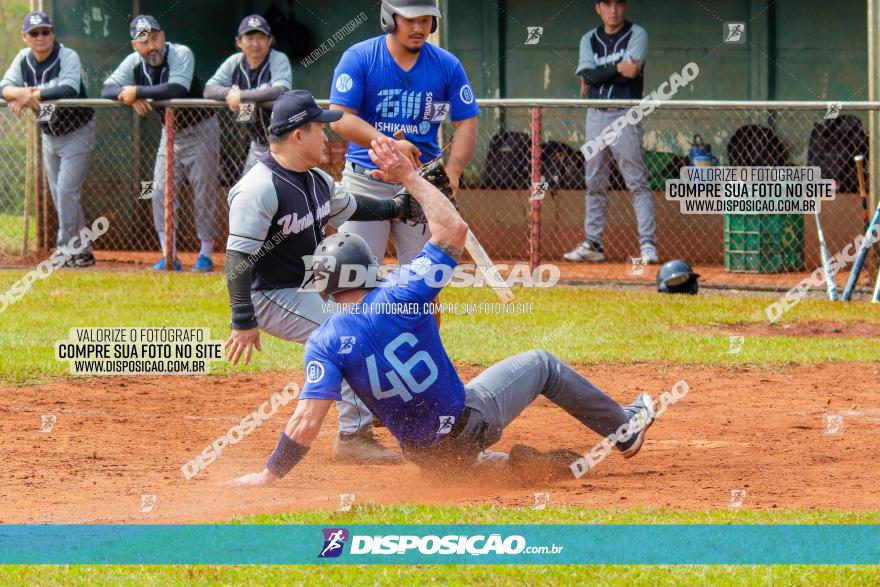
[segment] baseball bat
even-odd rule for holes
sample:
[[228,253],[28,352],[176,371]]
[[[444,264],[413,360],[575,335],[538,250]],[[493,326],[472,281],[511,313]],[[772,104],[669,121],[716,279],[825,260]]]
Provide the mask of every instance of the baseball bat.
[[858,252],[852,269],[843,292],[843,301],[850,301],[866,258],[874,239],[873,238],[874,229],[880,219],[880,204],[879,202],[877,208],[870,223]]
[[878,269],[878,274],[877,279],[872,297],[872,303],[880,303],[880,269]]
[[829,300],[834,301],[838,301],[838,293],[834,277],[830,267],[831,257],[828,249],[818,211],[815,216],[818,237],[820,248],[820,253],[822,264]]
[[[468,229],[465,245],[465,247],[478,268],[483,272],[489,286],[496,294],[502,303],[506,304],[514,301],[515,297],[503,278],[502,279],[494,264],[472,231]],[[403,131],[398,131],[393,135],[396,140],[403,140],[405,137]]]
[[869,224],[867,193],[864,169],[864,163],[865,157],[862,155],[856,155],[854,158],[856,166],[863,213],[864,229],[867,231]]
[[[863,167],[864,155],[857,155],[855,158],[858,172],[859,185],[863,210],[863,215],[866,233],[869,227],[868,210],[867,191],[865,187],[865,179]],[[880,303],[880,268],[878,268],[878,273],[874,291],[872,297],[872,303]]]

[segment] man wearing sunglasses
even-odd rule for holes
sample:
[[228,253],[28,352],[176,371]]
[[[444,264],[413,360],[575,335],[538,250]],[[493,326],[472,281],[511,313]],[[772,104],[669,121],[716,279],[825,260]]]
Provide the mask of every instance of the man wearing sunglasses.
[[49,186],[58,218],[57,246],[64,255],[67,267],[89,267],[96,263],[89,243],[80,241],[77,237],[86,225],[81,202],[81,191],[94,145],[95,132],[94,111],[89,108],[66,108],[47,105],[41,109],[41,102],[86,97],[81,75],[81,62],[78,53],[56,42],[53,23],[48,15],[42,12],[30,12],[25,16],[22,31],[22,39],[28,47],[18,53],[0,82],[3,99],[7,101],[7,107],[19,116],[24,109],[30,109],[37,113],[42,136],[43,159]]
[[[202,99],[201,81],[194,74],[195,61],[191,49],[181,44],[168,43],[157,19],[148,15],[138,15],[130,22],[130,34],[135,52],[130,54],[104,82],[101,97],[116,100],[133,108],[138,115],[144,116],[154,109],[150,100],[168,100],[180,98]],[[209,271],[213,269],[212,255],[214,242],[219,236],[218,200],[219,196],[220,141],[219,124],[214,110],[206,108],[176,109],[174,149],[174,188],[178,194],[185,177],[193,189],[195,201],[194,212],[197,234],[202,247],[192,271]],[[165,145],[166,137],[164,125],[154,167],[154,189],[152,195],[153,219],[164,256],[152,269],[165,270],[166,243],[164,225]],[[173,270],[180,270],[181,266],[172,241]],[[164,107],[155,107],[160,116],[164,114]],[[175,208],[179,207],[180,199],[176,198]]]

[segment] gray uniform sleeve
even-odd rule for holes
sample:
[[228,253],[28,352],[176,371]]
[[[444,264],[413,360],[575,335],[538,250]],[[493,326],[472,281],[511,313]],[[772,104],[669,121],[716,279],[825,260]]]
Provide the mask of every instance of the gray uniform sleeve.
[[330,212],[328,223],[335,228],[338,228],[353,215],[357,208],[357,204],[353,196],[348,192],[327,173],[317,168],[312,168],[319,178],[324,180],[328,185],[331,191],[330,208]]
[[135,52],[126,57],[108,78],[104,80],[103,85],[108,85],[125,86],[134,85],[134,68],[140,64],[140,56]]
[[224,61],[216,71],[212,77],[207,81],[205,85],[216,85],[228,88],[232,86],[232,74],[242,58],[242,54],[238,53],[231,56]]
[[277,86],[283,87],[288,90],[292,89],[292,73],[290,63],[288,58],[285,54],[271,49],[269,57],[269,64],[272,83],[272,87]]
[[175,44],[169,44],[169,52],[168,58],[169,71],[167,84],[177,84],[184,87],[187,91],[190,89],[194,72],[194,57],[192,52],[187,46]]
[[622,61],[638,58],[644,64],[648,50],[648,35],[646,30],[642,27],[638,25],[633,25],[632,33],[632,37],[628,43],[626,51],[622,59]]
[[255,254],[263,245],[278,207],[278,201],[272,179],[272,173],[262,165],[258,164],[233,187],[228,195],[229,209],[229,234],[226,249]]
[[79,55],[74,51],[63,46],[60,51],[60,69],[58,81],[58,85],[63,85],[73,88],[75,92],[79,92],[81,81],[81,74],[82,70],[81,61]]
[[595,33],[595,29],[583,35],[580,41],[579,54],[579,61],[575,74],[579,76],[583,70],[590,69],[594,69],[598,67],[590,42]]
[[21,72],[21,63],[27,53],[28,49],[20,51],[13,60],[0,82],[0,88],[7,87],[23,87],[24,81]]

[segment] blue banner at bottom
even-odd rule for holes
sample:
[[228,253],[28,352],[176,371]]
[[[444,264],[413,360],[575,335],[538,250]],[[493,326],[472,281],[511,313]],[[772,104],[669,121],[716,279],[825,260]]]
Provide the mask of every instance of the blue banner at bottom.
[[0,525],[0,564],[558,564],[880,564],[880,525],[350,525],[333,527],[317,525]]

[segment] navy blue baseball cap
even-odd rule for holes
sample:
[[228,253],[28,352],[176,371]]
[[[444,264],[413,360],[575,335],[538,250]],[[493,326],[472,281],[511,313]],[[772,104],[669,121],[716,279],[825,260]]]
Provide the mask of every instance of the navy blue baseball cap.
[[318,106],[312,94],[305,90],[289,90],[280,95],[276,100],[273,107],[268,131],[275,136],[279,136],[313,121],[328,123],[339,120],[344,113],[340,110],[325,110]]
[[148,15],[138,15],[130,22],[130,35],[132,40],[137,40],[142,37],[145,38],[148,33],[153,30],[158,31],[162,30],[158,21],[155,17]]
[[26,33],[33,29],[40,28],[49,28],[54,29],[54,26],[49,16],[45,12],[31,11],[24,18],[22,32]]
[[271,30],[268,23],[265,18],[259,15],[251,15],[244,18],[241,22],[238,31],[239,36],[244,35],[250,32],[257,31],[271,36]]

